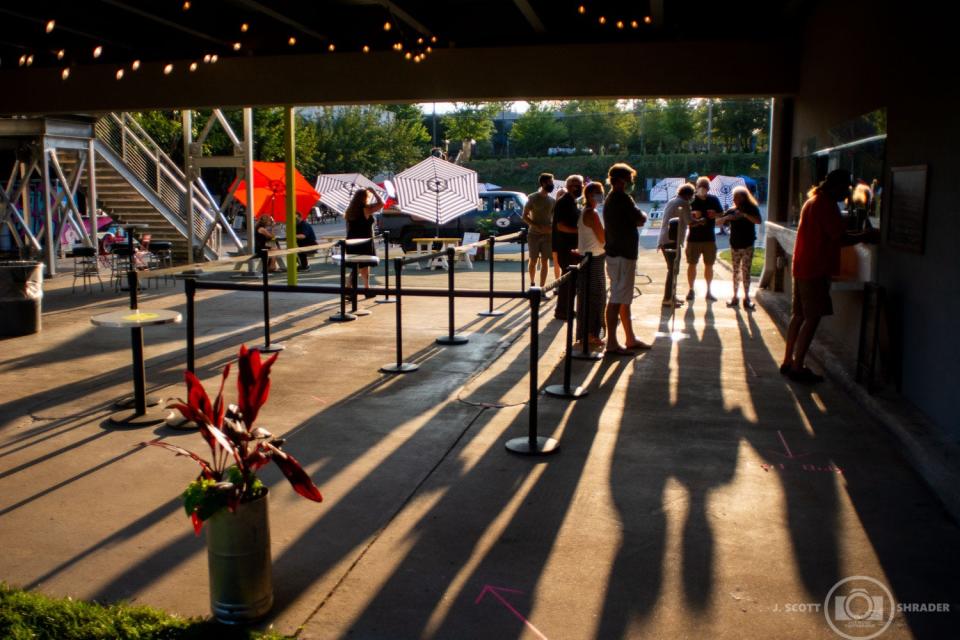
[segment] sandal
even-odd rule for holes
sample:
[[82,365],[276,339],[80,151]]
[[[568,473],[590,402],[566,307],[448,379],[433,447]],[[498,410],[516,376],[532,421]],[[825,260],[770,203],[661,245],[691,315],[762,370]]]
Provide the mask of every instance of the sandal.
[[612,349],[607,349],[604,351],[604,355],[615,356],[634,356],[635,352],[629,350],[623,347],[617,347]]
[[628,350],[647,350],[651,349],[652,345],[650,345],[641,341],[638,341],[633,343],[627,344],[624,348]]
[[745,298],[743,302],[743,308],[747,310],[752,311],[756,309],[756,305],[751,301],[747,298]]
[[[726,303],[726,307],[731,308],[735,308],[739,306],[739,300],[736,296],[730,300],[730,301]],[[747,300],[746,302],[745,300],[744,305],[746,307]]]

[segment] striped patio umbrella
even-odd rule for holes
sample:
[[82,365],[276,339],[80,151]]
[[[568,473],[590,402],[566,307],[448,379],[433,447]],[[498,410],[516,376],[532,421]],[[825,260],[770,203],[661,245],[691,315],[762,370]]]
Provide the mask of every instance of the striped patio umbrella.
[[383,200],[387,200],[387,193],[378,185],[360,173],[344,173],[342,174],[320,174],[317,178],[315,188],[321,195],[320,200],[327,206],[343,215],[356,191],[363,189],[370,189],[376,191]]
[[666,202],[675,197],[677,188],[687,181],[682,178],[677,178],[671,177],[662,179],[653,186],[650,192],[650,198],[651,202]]
[[719,199],[724,209],[729,209],[733,204],[732,192],[735,187],[740,186],[746,186],[744,178],[718,175],[711,179],[709,193]]
[[405,213],[435,222],[439,230],[439,226],[454,219],[463,214],[478,208],[479,197],[477,175],[475,171],[462,167],[436,157],[431,156],[415,165],[396,175],[393,182],[397,190],[400,210]]

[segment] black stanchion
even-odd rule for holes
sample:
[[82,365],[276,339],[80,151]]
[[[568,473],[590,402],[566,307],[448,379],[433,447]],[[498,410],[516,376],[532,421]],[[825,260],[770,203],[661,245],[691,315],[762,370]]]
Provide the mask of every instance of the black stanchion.
[[331,316],[328,319],[335,322],[344,322],[356,320],[357,316],[346,312],[346,241],[341,239],[338,243],[340,248],[340,312]]
[[386,373],[406,373],[415,371],[420,368],[418,364],[404,362],[402,352],[402,273],[403,263],[402,259],[397,258],[395,263],[396,281],[396,293],[395,297],[396,307],[396,362],[385,365],[380,368],[380,371]]
[[[567,318],[566,347],[564,361],[563,385],[551,385],[545,388],[545,393],[553,397],[575,399],[586,396],[589,392],[583,387],[571,388],[574,310],[574,295],[569,295],[567,303]],[[572,265],[569,270],[570,289],[576,291],[578,277],[582,277],[580,265]]]
[[527,237],[527,230],[523,228],[520,232],[520,262],[521,284],[521,291],[526,290],[525,281],[526,270],[527,268],[525,257],[525,248]]
[[270,353],[284,350],[284,345],[277,343],[271,343],[270,328],[269,288],[269,273],[268,264],[269,262],[268,251],[265,249],[260,252],[262,271],[262,288],[264,324],[264,345],[256,348],[261,352]]
[[530,392],[528,404],[528,436],[509,440],[505,443],[505,447],[512,452],[524,455],[537,455],[553,453],[559,450],[559,444],[557,440],[550,438],[538,436],[537,430],[538,416],[538,370],[539,348],[539,313],[541,298],[541,289],[534,287],[529,290],[531,315],[530,328],[531,332],[530,341]]
[[[382,235],[384,239],[384,288],[389,290],[389,282],[390,278],[389,273],[389,267],[390,263],[389,250],[390,241],[389,236],[389,231],[383,231]],[[376,303],[384,304],[385,303],[393,303],[396,301],[390,297],[389,293],[385,293],[384,298],[375,300]]]
[[448,264],[448,334],[435,339],[438,344],[450,346],[466,344],[469,340],[465,336],[459,335],[455,335],[454,331],[455,317],[455,271],[454,267],[455,251],[453,247],[448,247],[446,256]]
[[195,279],[191,278],[186,278],[184,282],[186,297],[186,321],[187,351],[187,370],[191,372],[195,372],[195,305],[196,283]]
[[479,312],[477,315],[487,317],[496,317],[504,315],[505,312],[499,310],[495,311],[493,307],[494,303],[493,293],[494,287],[494,255],[496,242],[495,237],[490,236],[487,241],[487,248],[489,264],[489,287],[490,293],[488,310]]
[[583,304],[581,305],[579,321],[581,330],[580,332],[581,350],[572,352],[571,357],[580,360],[602,360],[603,354],[599,351],[595,351],[591,348],[589,337],[590,300],[594,263],[594,256],[588,251],[585,256],[585,268],[579,273],[583,283]]

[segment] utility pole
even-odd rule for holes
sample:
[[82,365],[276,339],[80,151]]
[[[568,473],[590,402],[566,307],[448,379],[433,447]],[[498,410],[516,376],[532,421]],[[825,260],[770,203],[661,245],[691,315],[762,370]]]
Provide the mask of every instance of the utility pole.
[[712,149],[712,130],[713,104],[712,99],[708,99],[708,103],[707,126],[707,153],[710,153]]

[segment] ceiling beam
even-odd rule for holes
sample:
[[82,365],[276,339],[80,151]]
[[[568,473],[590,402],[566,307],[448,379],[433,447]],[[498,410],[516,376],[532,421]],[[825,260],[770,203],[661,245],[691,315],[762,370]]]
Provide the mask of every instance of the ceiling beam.
[[222,47],[229,48],[231,44],[202,32],[195,30],[162,17],[132,6],[118,0],[99,0],[103,3],[134,14],[146,19],[150,20],[200,39],[212,42]]
[[524,16],[536,33],[545,33],[546,29],[543,23],[528,1],[529,0],[514,0],[514,3]]

